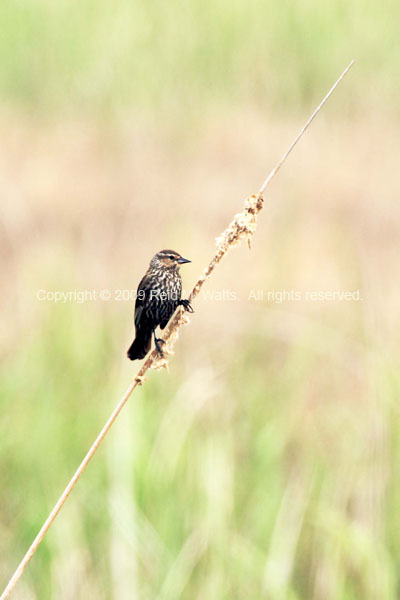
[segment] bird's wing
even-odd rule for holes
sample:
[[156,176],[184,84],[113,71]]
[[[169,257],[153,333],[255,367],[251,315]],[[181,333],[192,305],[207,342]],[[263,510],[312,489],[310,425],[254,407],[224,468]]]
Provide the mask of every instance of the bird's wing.
[[148,293],[148,277],[145,275],[140,282],[137,291],[135,306],[135,316],[134,318],[135,322],[135,326],[138,327],[145,304],[147,299]]
[[138,327],[143,309],[143,307],[142,305],[138,306],[138,304],[136,301],[135,310],[135,326]]

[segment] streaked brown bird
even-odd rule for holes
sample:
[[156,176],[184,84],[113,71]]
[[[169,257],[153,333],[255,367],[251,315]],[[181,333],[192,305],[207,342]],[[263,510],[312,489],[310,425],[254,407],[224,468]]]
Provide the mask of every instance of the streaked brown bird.
[[179,304],[190,312],[194,312],[189,300],[181,300],[182,282],[179,270],[181,264],[192,262],[182,257],[178,252],[167,249],[159,252],[153,257],[146,273],[140,282],[137,291],[135,307],[135,324],[136,336],[127,353],[128,358],[132,360],[144,358],[151,348],[151,336],[154,335],[155,346],[160,354],[162,354],[160,343],[162,340],[157,338],[155,331],[158,325],[163,330]]

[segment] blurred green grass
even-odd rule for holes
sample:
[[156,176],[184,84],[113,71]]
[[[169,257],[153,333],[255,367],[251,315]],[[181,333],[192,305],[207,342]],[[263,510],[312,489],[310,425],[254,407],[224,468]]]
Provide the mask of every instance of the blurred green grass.
[[[36,289],[133,288],[153,251],[171,240],[195,262],[183,277],[187,285],[210,256],[215,238],[255,182],[260,183],[297,128],[309,104],[315,104],[352,57],[358,63],[323,115],[282,177],[260,221],[251,255],[244,248],[230,255],[209,286],[238,288],[243,297],[238,304],[198,301],[192,324],[183,332],[168,373],[151,373],[145,386],[137,390],[84,475],[19,583],[14,597],[49,599],[206,599],[396,600],[400,587],[400,496],[398,298],[398,192],[396,152],[398,136],[399,3],[393,2],[239,2],[93,2],[6,0],[0,4],[0,125],[4,144],[0,152],[1,173],[1,286],[0,455],[0,584],[5,584],[136,370],[125,358],[133,305],[96,303],[56,305],[36,301]],[[244,301],[250,287],[274,289],[361,289],[364,299],[356,305],[268,305]],[[197,116],[202,127],[188,127],[188,116]],[[36,123],[36,116],[52,116],[51,124]],[[178,147],[183,131],[191,143]],[[165,127],[152,127],[144,113]]]
[[0,7],[1,35],[0,93],[4,100],[45,114],[49,111],[85,111],[91,114],[109,114],[125,108],[158,111],[170,117],[193,113],[200,115],[212,105],[245,105],[249,103],[292,111],[321,97],[321,89],[326,89],[353,57],[357,60],[357,67],[347,83],[348,100],[336,101],[337,108],[359,111],[372,100],[383,100],[398,113],[399,84],[396,76],[400,55],[397,26],[400,16],[399,4],[394,0],[387,0],[383,3],[339,0],[327,3],[304,0],[297,2],[198,0],[185,4],[173,0],[167,4],[160,1],[143,2],[87,0],[78,4],[65,1],[51,3],[46,0],[4,0]]
[[[369,386],[368,382],[351,383],[355,373],[338,372],[335,359],[321,358],[313,340],[298,338],[298,342],[272,342],[252,331],[238,356],[236,343],[221,363],[204,364],[188,373],[178,356],[171,364],[171,373],[151,373],[145,386],[136,392],[37,553],[23,580],[37,598],[131,598],[134,591],[138,598],[344,598],[396,598],[398,581],[398,483],[394,477],[390,488],[385,491],[388,465],[397,471],[399,462],[398,421],[390,418],[391,406],[398,394],[399,378],[385,362],[367,372],[371,379],[393,377],[394,390],[385,392],[385,405],[376,408],[373,400],[361,407],[353,393],[368,401],[368,393],[356,389]],[[3,430],[1,449],[3,535],[1,541],[3,581],[29,545],[50,508],[128,382],[126,369],[115,360],[122,352],[116,344],[124,319],[87,312],[82,328],[82,309],[69,305],[50,309],[41,329],[15,358],[9,358],[1,375]]]

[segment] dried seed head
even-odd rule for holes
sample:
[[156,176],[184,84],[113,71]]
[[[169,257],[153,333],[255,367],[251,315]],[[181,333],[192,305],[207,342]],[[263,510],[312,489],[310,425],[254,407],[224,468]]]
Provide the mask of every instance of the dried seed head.
[[217,245],[217,255],[221,252],[221,257],[232,247],[239,245],[244,238],[249,242],[256,229],[257,219],[257,215],[263,206],[263,199],[261,194],[254,194],[246,198],[244,210],[234,216],[234,218],[228,227],[216,241]]

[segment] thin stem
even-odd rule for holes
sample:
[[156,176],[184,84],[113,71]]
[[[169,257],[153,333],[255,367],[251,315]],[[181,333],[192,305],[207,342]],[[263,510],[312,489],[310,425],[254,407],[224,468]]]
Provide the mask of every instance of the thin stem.
[[129,387],[100,432],[78,468],[55,505],[43,525],[15,572],[1,596],[0,600],[6,600],[19,579],[28,563],[37,549],[43,538],[67,499],[70,493],[93,456],[102,441],[135,388],[138,384],[138,380],[136,379]]
[[292,143],[265,180],[259,190],[259,194],[263,194],[271,180],[275,175],[287,158],[295,146],[318,113],[344,77],[350,69],[354,63],[354,59],[353,59],[339,77],[326,95],[307,121],[298,134]]

